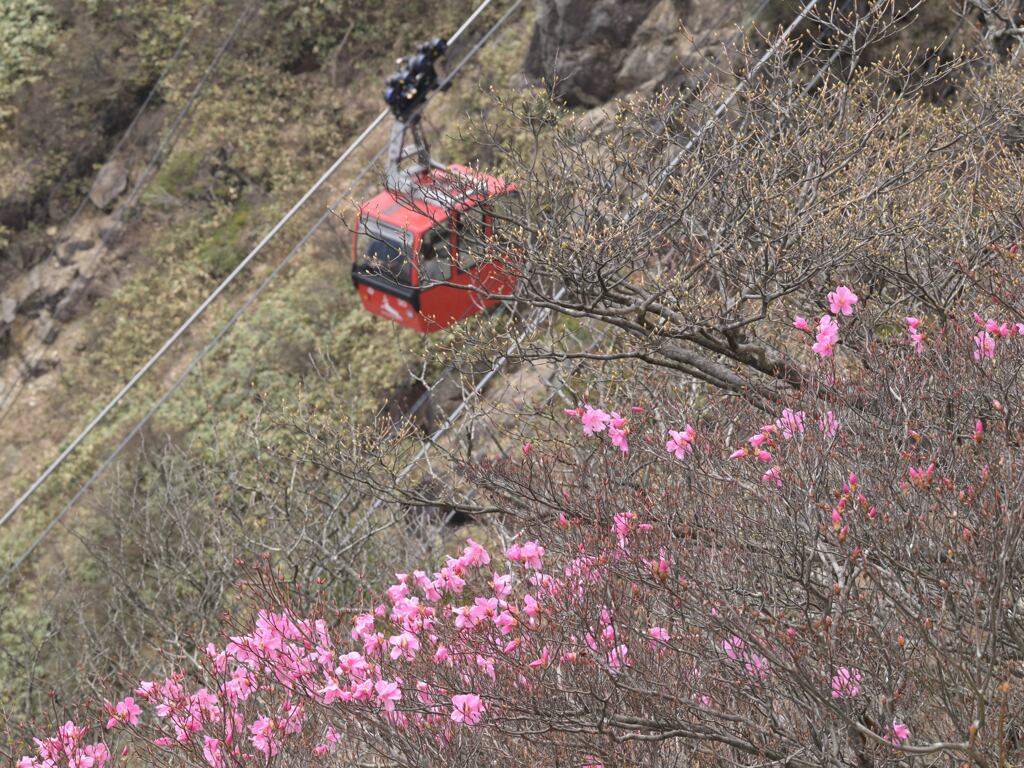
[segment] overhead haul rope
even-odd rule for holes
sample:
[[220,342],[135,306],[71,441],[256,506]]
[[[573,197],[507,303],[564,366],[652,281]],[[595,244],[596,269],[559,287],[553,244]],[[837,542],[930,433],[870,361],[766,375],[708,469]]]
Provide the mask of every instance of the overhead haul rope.
[[[113,451],[76,492],[60,511],[6,570],[3,575],[5,582],[12,576],[82,497],[109,468],[135,437],[180,387],[186,379],[206,358],[234,326],[241,317],[287,266],[301,249],[333,214],[329,207],[281,261],[193,359],[182,373],[178,375],[172,384],[140,419],[118,444]],[[439,86],[441,93],[492,37],[522,5],[523,0],[517,0],[488,30],[447,74]],[[349,191],[374,167],[385,150],[381,149],[367,164],[352,182]],[[449,40],[449,45],[469,26],[469,20]],[[486,7],[486,3],[479,7],[471,19],[476,17]],[[344,197],[334,207],[340,206]]]

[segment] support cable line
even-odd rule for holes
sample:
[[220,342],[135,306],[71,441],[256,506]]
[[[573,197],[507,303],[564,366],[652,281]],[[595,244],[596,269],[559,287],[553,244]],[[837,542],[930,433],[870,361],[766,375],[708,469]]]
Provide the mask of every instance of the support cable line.
[[665,183],[678,167],[686,153],[690,151],[704,135],[728,109],[736,98],[746,89],[756,76],[788,40],[793,31],[804,21],[820,0],[809,0],[800,12],[750,70],[733,89],[727,97],[716,109],[712,115],[697,131],[672,159],[659,175],[653,190],[644,193],[637,202],[636,207],[640,206],[648,199],[659,192]]
[[[263,249],[292,219],[364,142],[390,116],[390,110],[384,109],[325,171],[233,270],[171,335],[87,425],[0,518],[0,525],[4,524],[21,508],[97,427],[106,417],[148,373],[165,354],[191,327],[248,266]],[[484,0],[448,40],[448,45],[454,44],[479,15],[494,1]]]
[[[171,385],[145,413],[102,463],[78,489],[72,497],[20,555],[12,563],[3,574],[3,581],[8,581],[67,514],[108,469],[158,411],[178,390],[188,377],[208,356],[272,282],[282,272],[305,245],[334,214],[333,209],[339,207],[345,201],[343,196],[336,205],[326,210],[263,281],[174,380]],[[442,82],[441,94],[466,65],[473,60],[490,39],[512,16],[522,6],[523,0],[517,0],[485,33],[448,73]],[[349,195],[358,183],[375,167],[386,149],[382,147],[349,185]],[[486,6],[485,2],[477,10],[472,18],[476,18]],[[464,23],[456,35],[461,34],[469,25]]]
[[178,114],[169,131],[141,175],[139,181],[122,210],[129,214],[140,198],[146,185],[158,168],[165,156],[177,141],[178,135],[184,121],[208,84],[212,76],[231,47],[240,32],[256,12],[258,5],[254,2],[248,4],[239,15],[227,37],[219,47],[209,65],[194,88],[182,110]]

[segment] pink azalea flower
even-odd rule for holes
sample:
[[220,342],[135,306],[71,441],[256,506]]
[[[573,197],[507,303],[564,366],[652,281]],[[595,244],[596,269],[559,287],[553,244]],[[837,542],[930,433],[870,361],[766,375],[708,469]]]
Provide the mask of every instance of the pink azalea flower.
[[691,425],[687,424],[683,431],[669,430],[670,439],[666,443],[666,450],[680,460],[685,459],[686,455],[693,451],[692,443],[695,438],[695,430]]
[[452,721],[471,726],[478,724],[482,718],[482,714],[485,708],[480,696],[476,694],[459,694],[452,697],[452,702],[453,708],[450,717]]
[[610,669],[614,672],[620,671],[623,667],[630,666],[630,662],[628,657],[629,651],[628,647],[624,644],[620,644],[609,652],[607,656]]
[[395,682],[384,680],[378,680],[374,687],[378,702],[382,704],[386,712],[394,711],[395,707],[395,702],[401,700],[402,694],[398,684]]
[[923,353],[925,335],[919,329],[921,320],[913,316],[905,318],[907,325],[908,334],[914,346],[915,351],[919,354]]
[[130,696],[117,703],[113,709],[112,716],[107,722],[106,727],[108,730],[119,724],[128,724],[133,726],[138,725],[141,712],[141,708],[135,703],[135,698]]
[[803,317],[798,315],[794,317],[793,326],[797,329],[803,331],[809,331],[809,326],[807,320]]
[[249,728],[253,745],[269,759],[278,753],[278,741],[275,731],[273,720],[267,717],[260,717],[253,722]]
[[388,642],[392,647],[390,655],[394,661],[402,657],[409,661],[414,659],[418,650],[420,649],[420,641],[414,634],[407,632],[402,632],[401,634],[390,637]]
[[523,600],[523,606],[522,613],[526,615],[531,619],[535,620],[540,616],[541,610],[538,602],[531,594],[525,594]]
[[804,411],[795,411],[787,408],[782,411],[781,417],[775,423],[785,440],[789,440],[798,434],[803,434],[805,429],[804,420],[806,415]]
[[512,578],[510,574],[498,575],[500,574],[493,574],[490,584],[495,594],[499,599],[504,599],[512,592],[511,583]]
[[767,470],[762,476],[762,481],[768,483],[772,483],[778,487],[782,487],[783,483],[781,476],[781,470],[777,465]]
[[513,614],[506,610],[497,615],[494,619],[494,623],[499,629],[502,635],[507,635],[518,625],[518,621]]
[[818,424],[819,428],[824,434],[829,439],[833,438],[837,432],[841,427],[841,422],[835,416],[830,409],[824,415],[819,418]]
[[1008,323],[999,323],[996,321],[991,319],[984,322],[985,332],[1005,338],[1013,333],[1013,327]]
[[635,513],[630,512],[628,513],[618,513],[613,516],[613,530],[617,537],[620,547],[625,547],[628,541],[627,535],[629,532],[636,517]]
[[613,445],[618,448],[624,453],[629,453],[628,436],[629,430],[626,424],[626,420],[614,411],[611,415],[611,420],[608,425],[608,431],[609,437]]
[[550,664],[551,660],[549,647],[545,645],[542,649],[540,657],[535,660],[530,662],[528,666],[532,668],[547,668]]
[[840,667],[832,678],[831,685],[833,698],[852,698],[857,696],[860,691],[860,685],[862,678],[862,674],[859,669],[846,667]]
[[224,764],[224,759],[221,750],[221,744],[220,740],[209,736],[204,736],[203,755],[207,763],[213,768],[223,768]]
[[854,310],[854,306],[859,300],[858,296],[847,287],[843,285],[839,285],[833,292],[828,293],[828,299],[831,312],[836,315],[841,314],[847,316],[853,315]]
[[148,681],[143,681],[135,691],[139,696],[147,700],[155,699],[157,686],[154,682]]
[[484,547],[471,538],[467,539],[467,545],[464,549],[462,560],[467,567],[478,567],[490,564],[490,555]]
[[494,681],[496,679],[494,659],[478,654],[476,656],[476,663],[478,667]]
[[600,409],[595,409],[587,404],[581,419],[585,434],[590,435],[604,431],[608,422],[612,421],[612,416]]
[[769,663],[766,658],[755,653],[751,653],[744,665],[744,669],[750,676],[760,680],[767,679],[769,672]]
[[670,635],[666,628],[655,626],[649,627],[648,634],[652,640],[652,645],[656,645],[656,643],[668,643],[670,639]]
[[[405,578],[401,578],[400,582],[389,587],[386,591],[387,596],[392,603],[395,603],[408,595],[409,589],[405,582]],[[405,576],[403,573],[399,576]]]
[[530,541],[521,545],[517,544],[511,545],[506,551],[506,555],[507,559],[513,562],[522,562],[528,567],[536,570],[540,570],[542,566],[541,559],[544,553],[544,548],[535,541]]
[[723,642],[723,649],[727,657],[733,660],[737,660],[744,653],[745,645],[742,639],[734,635]]
[[973,353],[974,359],[978,361],[985,359],[994,359],[995,353],[995,341],[987,331],[979,331],[974,337],[975,349]]
[[838,334],[839,330],[838,325],[830,315],[823,315],[819,323],[815,342],[812,346],[812,351],[822,357],[830,357],[833,353],[834,347],[838,340]]
[[470,615],[475,625],[485,620],[492,619],[497,615],[498,603],[497,598],[488,598],[478,597],[474,599],[474,604],[470,609]]
[[910,731],[906,724],[898,722],[895,719],[892,724],[892,734],[889,739],[890,742],[895,745],[908,741],[910,737]]

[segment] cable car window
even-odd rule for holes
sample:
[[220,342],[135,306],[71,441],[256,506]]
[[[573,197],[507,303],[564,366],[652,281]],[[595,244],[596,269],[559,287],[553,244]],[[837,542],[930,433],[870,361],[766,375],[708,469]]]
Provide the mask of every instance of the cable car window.
[[479,207],[473,207],[458,212],[459,258],[460,267],[465,270],[475,267],[483,257],[485,253],[487,234],[485,214],[483,209]]
[[411,264],[405,253],[404,245],[385,237],[374,237],[366,233],[360,233],[358,243],[360,250],[364,250],[361,264],[369,272],[389,279],[403,285],[411,285]]
[[432,283],[445,282],[451,280],[451,247],[450,242],[451,234],[449,226],[436,226],[423,235],[420,252],[421,257],[420,284],[425,285]]

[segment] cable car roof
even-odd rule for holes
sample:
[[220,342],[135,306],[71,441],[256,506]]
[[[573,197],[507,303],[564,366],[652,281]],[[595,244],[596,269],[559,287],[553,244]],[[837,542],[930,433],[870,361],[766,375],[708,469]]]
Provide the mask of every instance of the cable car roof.
[[447,219],[451,212],[471,208],[491,197],[513,191],[513,187],[500,179],[465,166],[453,164],[446,169],[435,169],[421,172],[409,188],[413,192],[411,196],[404,191],[388,189],[379,193],[361,206],[360,216],[378,219],[416,234],[421,234],[437,224]]

